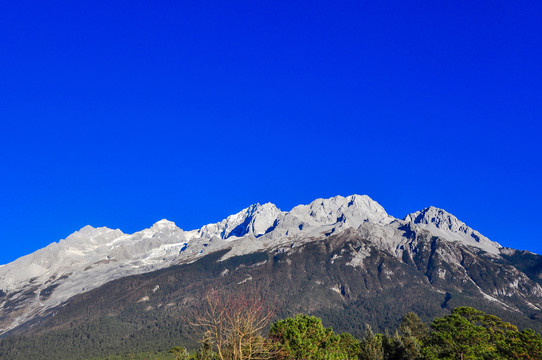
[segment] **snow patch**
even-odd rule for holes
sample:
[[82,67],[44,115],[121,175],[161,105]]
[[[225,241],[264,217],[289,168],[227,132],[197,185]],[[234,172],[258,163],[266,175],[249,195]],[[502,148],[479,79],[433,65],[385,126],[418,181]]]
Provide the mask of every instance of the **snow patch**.
[[247,278],[237,283],[239,285],[244,283],[248,281],[251,281],[252,279],[253,278],[249,275]]

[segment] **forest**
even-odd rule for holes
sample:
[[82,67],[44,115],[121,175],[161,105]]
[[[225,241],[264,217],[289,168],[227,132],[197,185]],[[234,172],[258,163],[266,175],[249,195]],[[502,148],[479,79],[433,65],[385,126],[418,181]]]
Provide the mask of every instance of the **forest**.
[[[160,321],[155,327],[143,326],[147,330],[138,336],[115,323],[104,321],[99,329],[103,329],[103,336],[99,338],[96,328],[81,332],[67,331],[56,335],[16,337],[0,339],[0,358],[12,360],[49,359],[114,360],[138,359],[169,360],[284,360],[302,359],[313,360],[325,359],[394,360],[425,360],[440,359],[457,360],[542,359],[542,339],[539,333],[527,328],[521,330],[515,325],[496,316],[468,306],[457,307],[445,315],[433,318],[429,323],[423,321],[413,312],[406,313],[395,327],[376,332],[367,324],[359,324],[364,330],[356,333],[344,332],[337,333],[330,327],[324,326],[321,318],[313,315],[300,314],[282,317],[280,305],[274,304],[255,292],[245,292],[232,297],[217,291],[209,291],[201,303],[179,319],[179,329],[183,334],[170,334],[166,336],[160,330]],[[118,347],[118,341],[126,346]]]
[[435,318],[431,324],[425,324],[413,311],[404,315],[398,327],[391,332],[376,333],[366,324],[363,337],[357,338],[349,333],[335,333],[331,327],[324,327],[320,318],[303,314],[272,322],[275,309],[257,297],[243,296],[226,300],[217,293],[209,293],[205,305],[190,314],[190,325],[200,331],[200,347],[191,351],[181,346],[173,347],[168,353],[119,355],[99,358],[112,360],[119,359],[234,360],[254,359],[287,360],[299,359],[324,360],[358,359],[363,360],[420,360],[447,359],[451,360],[484,359],[542,359],[542,337],[531,329],[518,330],[516,326],[494,315],[466,306],[455,308],[450,314]]

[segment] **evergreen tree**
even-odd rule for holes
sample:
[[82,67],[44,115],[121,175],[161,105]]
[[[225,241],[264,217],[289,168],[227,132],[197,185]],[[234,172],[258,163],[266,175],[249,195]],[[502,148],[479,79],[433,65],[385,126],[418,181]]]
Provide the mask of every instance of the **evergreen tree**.
[[365,333],[363,339],[361,343],[361,351],[359,355],[359,360],[383,360],[384,358],[383,336],[380,334],[374,334],[369,324],[365,324]]
[[358,345],[353,337],[346,335],[342,337],[334,334],[331,327],[324,328],[320,319],[314,316],[302,315],[296,315],[296,317],[275,322],[271,327],[269,337],[277,344],[278,350],[278,359],[332,360],[349,359],[352,352],[352,348]]
[[496,317],[470,307],[458,307],[451,314],[444,317],[435,319],[431,325],[432,330],[425,343],[422,351],[427,359],[489,359],[493,360],[504,359],[542,359],[542,338],[531,330],[518,331],[517,327]]
[[168,352],[175,355],[175,360],[189,360],[190,357],[188,352],[184,347],[180,347],[178,346],[173,348]]

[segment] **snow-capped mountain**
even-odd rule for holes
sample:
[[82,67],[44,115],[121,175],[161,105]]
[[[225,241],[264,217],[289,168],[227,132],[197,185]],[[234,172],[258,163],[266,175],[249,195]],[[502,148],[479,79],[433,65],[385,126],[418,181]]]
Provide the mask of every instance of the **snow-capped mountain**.
[[232,237],[238,238],[248,234],[256,236],[260,236],[266,233],[269,228],[271,228],[278,215],[282,213],[274,204],[267,203],[263,205],[257,204],[252,205],[236,214],[230,216],[218,223],[205,225],[200,229],[194,230],[188,233],[189,238],[213,239],[214,238],[226,239]]
[[[405,261],[405,256],[413,258],[419,238],[410,234],[426,232],[446,243],[461,245],[475,253],[482,252],[498,257],[502,248],[445,211],[432,207],[408,215],[402,220],[392,217],[376,202],[364,195],[352,195],[346,197],[338,196],[328,199],[317,199],[307,205],[299,205],[288,211],[281,211],[273,204],[255,204],[215,224],[208,224],[197,230],[183,231],[170,221],[162,220],[147,229],[131,234],[125,234],[117,229],[85,227],[60,241],[0,267],[0,334],[43,314],[49,310],[64,303],[74,296],[96,288],[113,280],[131,275],[145,273],[175,265],[192,263],[211,253],[224,250],[221,261],[239,255],[253,253],[264,250],[285,252],[294,251],[298,247],[349,231],[354,231],[371,243],[351,252],[350,266],[361,266],[374,248],[391,254],[401,261]],[[457,255],[447,254],[450,259]]]
[[467,245],[478,247],[490,253],[497,254],[502,247],[501,245],[488,239],[477,231],[472,229],[452,215],[444,210],[432,206],[420,211],[407,215],[404,220],[421,226],[437,236],[441,236],[447,239],[461,242]]

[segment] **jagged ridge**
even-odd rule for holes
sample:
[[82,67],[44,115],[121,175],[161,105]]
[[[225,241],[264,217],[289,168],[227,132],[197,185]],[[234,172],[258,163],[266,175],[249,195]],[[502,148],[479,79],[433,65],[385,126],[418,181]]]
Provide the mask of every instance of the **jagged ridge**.
[[[288,212],[283,212],[273,204],[255,204],[215,224],[206,225],[199,229],[186,232],[177,227],[173,222],[161,220],[148,229],[127,235],[116,229],[85,227],[66,238],[0,268],[0,334],[34,317],[80,293],[88,291],[112,280],[129,275],[147,272],[176,264],[193,262],[207,254],[222,250],[229,250],[221,259],[266,249],[281,248],[285,251],[296,246],[328,237],[353,228],[368,238],[381,249],[388,251],[400,259],[412,242],[401,228],[407,224],[420,227],[441,238],[473,247],[497,255],[501,247],[470,228],[445,211],[431,207],[409,215],[402,221],[389,215],[379,204],[365,195],[353,195],[346,197],[338,196],[328,199],[317,199],[307,205],[298,205]],[[354,260],[353,264],[362,264],[365,255],[361,251]]]

